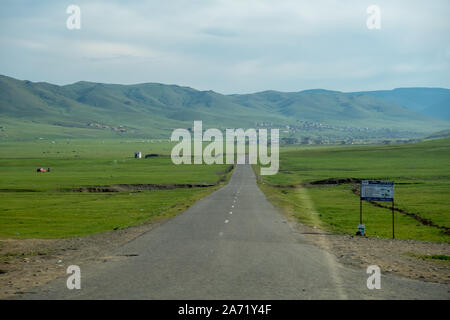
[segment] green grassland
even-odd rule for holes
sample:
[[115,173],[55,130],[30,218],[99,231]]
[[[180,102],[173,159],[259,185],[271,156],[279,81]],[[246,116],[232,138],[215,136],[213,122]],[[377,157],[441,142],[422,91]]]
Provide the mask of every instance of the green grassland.
[[[213,184],[217,182],[224,167],[216,166],[178,166],[171,164],[170,153],[173,144],[166,142],[146,142],[152,140],[123,140],[111,139],[109,140],[66,140],[58,141],[45,140],[33,142],[12,142],[0,144],[0,174],[2,178],[0,182],[0,189],[29,190],[41,191],[50,190],[69,189],[84,186],[123,184]],[[140,151],[144,154],[155,153],[161,156],[145,159],[134,159],[134,151]],[[51,174],[44,174],[35,172],[38,167],[51,168]]]
[[[296,220],[335,232],[354,234],[359,222],[359,198],[351,189],[358,188],[358,184],[345,183],[338,185],[320,185],[312,184],[316,181],[339,178],[370,179],[391,180],[395,181],[395,207],[432,221],[435,225],[450,228],[450,138],[405,145],[389,146],[314,147],[280,150],[280,172],[276,175],[262,177],[261,188],[272,201],[283,208]],[[399,212],[395,212],[396,238],[450,242],[450,236],[441,228],[425,225],[413,218]],[[368,202],[363,202],[363,221],[366,225],[366,235],[388,238],[392,236],[392,218],[390,210],[373,206]],[[391,203],[379,203],[389,206]]]
[[97,194],[91,193],[30,193],[26,192],[13,194],[9,193],[0,193],[0,237],[15,238],[59,238],[85,235],[113,230],[170,217],[184,209],[195,200],[205,195],[208,190],[197,188],[192,189],[158,190],[136,192],[102,193]]
[[[65,140],[39,140],[32,142],[5,142],[0,144],[0,237],[13,238],[55,238],[86,235],[136,225],[169,217],[174,215],[213,190],[229,176],[229,165],[175,165],[171,163],[170,152],[173,144],[157,140],[121,140],[117,139],[101,140],[91,140],[87,139]],[[216,187],[207,187],[179,188],[168,190],[133,190],[121,192],[83,193],[70,191],[77,188],[92,186],[108,186],[115,184],[154,184],[161,185],[184,184],[201,184],[216,185]],[[144,154],[155,153],[160,156],[146,159],[133,159],[134,151],[140,151]],[[51,168],[51,173],[36,173],[37,167]]]

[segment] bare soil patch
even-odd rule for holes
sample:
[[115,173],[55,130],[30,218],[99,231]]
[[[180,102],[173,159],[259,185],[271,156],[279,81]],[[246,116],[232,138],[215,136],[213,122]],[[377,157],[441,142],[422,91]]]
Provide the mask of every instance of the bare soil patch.
[[161,224],[161,221],[147,224],[89,236],[60,239],[6,239],[0,240],[0,300],[27,292],[32,292],[33,287],[40,286],[58,277],[66,274],[67,267],[72,264],[81,265],[87,262],[92,263],[98,263],[112,258],[112,251]]
[[378,265],[383,274],[392,274],[417,280],[450,284],[450,262],[430,259],[421,259],[420,256],[431,255],[450,255],[450,244],[446,243],[416,241],[414,240],[407,240],[372,238],[338,234],[330,234],[315,228],[298,223],[294,223],[295,229],[304,235],[308,242],[326,250],[335,255],[338,261],[344,265],[357,268],[366,268],[370,265]]
[[77,192],[128,192],[132,191],[155,190],[171,190],[179,188],[196,188],[209,187],[216,186],[213,184],[168,184],[164,185],[152,184],[117,184],[119,185],[101,186],[93,186],[78,188],[70,191]]

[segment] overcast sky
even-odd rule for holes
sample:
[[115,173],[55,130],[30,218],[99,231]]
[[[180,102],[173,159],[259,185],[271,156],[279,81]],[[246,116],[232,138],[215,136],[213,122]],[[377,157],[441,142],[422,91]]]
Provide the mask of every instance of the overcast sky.
[[[95,0],[49,1],[1,0],[0,5],[0,74],[35,81],[45,81],[57,84],[67,84],[82,80],[124,84],[150,82],[185,85],[202,90],[212,90],[222,93],[248,93],[265,90],[296,91],[314,88],[348,91],[370,90],[417,86],[450,88],[450,0],[414,1],[317,0],[313,1],[291,0],[178,0],[156,1],[99,1]],[[66,28],[67,8],[71,3],[81,7],[81,30],[70,30]],[[369,30],[366,25],[368,5],[377,4],[381,10],[381,30]]]

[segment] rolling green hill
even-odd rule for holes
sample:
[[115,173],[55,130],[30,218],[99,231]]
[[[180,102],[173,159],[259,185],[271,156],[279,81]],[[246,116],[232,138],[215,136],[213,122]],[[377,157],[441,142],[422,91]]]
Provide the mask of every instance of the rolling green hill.
[[211,91],[200,91],[187,87],[150,83],[131,85],[108,84],[87,82],[83,81],[68,85],[60,86],[47,83],[24,81],[0,75],[0,139],[11,139],[86,137],[144,137],[169,138],[173,128],[190,128],[195,120],[203,120],[205,127],[216,127],[222,129],[229,127],[267,127],[282,128],[282,136],[298,137],[306,135],[313,135],[341,137],[352,137],[357,131],[359,136],[396,137],[419,136],[450,128],[450,122],[425,116],[405,108],[388,100],[368,94],[349,94],[335,91],[319,90],[310,90],[290,93],[267,91],[253,94],[235,95],[224,95]]
[[356,96],[336,91],[320,90],[308,90],[295,93],[284,93],[269,91],[248,95],[232,96],[236,101],[247,106],[257,107],[263,105],[266,109],[270,108],[278,113],[290,118],[312,121],[324,122],[333,124],[366,126],[375,127],[406,128],[411,129],[415,126],[420,126],[429,127],[425,123],[433,123],[435,120],[411,111],[391,102],[369,95],[364,95]]

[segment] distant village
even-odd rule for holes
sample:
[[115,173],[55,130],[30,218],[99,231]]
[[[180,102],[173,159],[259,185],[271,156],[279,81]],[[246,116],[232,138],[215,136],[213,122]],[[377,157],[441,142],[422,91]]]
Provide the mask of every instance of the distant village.
[[297,120],[295,125],[283,125],[270,122],[255,122],[256,128],[264,128],[268,129],[275,128],[280,128],[281,144],[289,144],[315,145],[326,144],[369,144],[373,143],[380,144],[398,144],[415,142],[421,140],[418,138],[411,138],[409,137],[419,136],[415,132],[394,130],[387,128],[372,128],[366,127],[360,128],[356,127],[332,125],[319,122]]
[[111,126],[103,124],[93,122],[89,122],[87,125],[88,127],[102,129],[109,129],[115,132],[127,133],[127,128],[124,126]]
[[[389,128],[379,128],[340,126],[318,122],[297,120],[295,124],[289,124],[289,125],[272,122],[254,122],[255,129],[280,129],[280,143],[283,145],[318,145],[337,144],[341,145],[362,144],[400,144],[421,141],[421,137],[417,132],[393,130]],[[86,127],[105,130],[110,130],[114,132],[126,134],[134,133],[135,131],[123,125],[114,126],[92,121],[86,124]],[[5,126],[0,126],[0,136],[7,137]],[[224,133],[227,128],[220,128]],[[192,132],[192,127],[186,129]]]
[[[272,122],[255,122],[255,129],[280,129],[280,143],[283,145],[321,145],[336,144],[340,145],[363,144],[400,144],[416,142],[422,139],[416,132],[393,130],[389,128],[369,128],[367,127],[361,128],[346,126],[338,126],[317,122],[297,120],[295,125],[280,124]],[[221,128],[224,134],[227,128]],[[193,128],[186,128],[192,133]],[[410,138],[416,136],[418,138]]]

